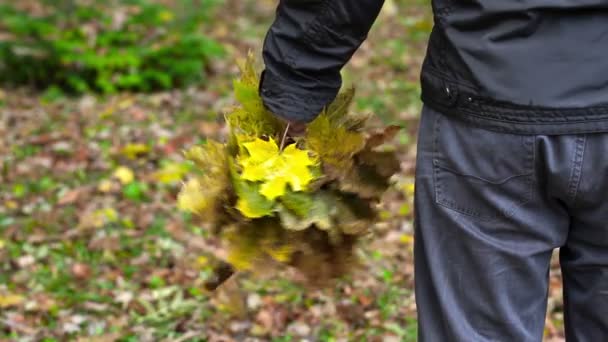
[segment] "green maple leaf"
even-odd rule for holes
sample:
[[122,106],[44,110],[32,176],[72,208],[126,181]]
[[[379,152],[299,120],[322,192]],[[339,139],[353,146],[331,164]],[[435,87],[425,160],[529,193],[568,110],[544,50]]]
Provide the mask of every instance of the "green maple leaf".
[[353,167],[353,157],[365,147],[365,138],[362,133],[352,131],[348,131],[345,127],[332,124],[331,120],[325,114],[318,117],[308,126],[305,140],[307,148],[316,153],[320,158],[323,164],[324,170],[330,177],[338,178]]
[[280,206],[278,210],[282,225],[288,230],[299,231],[309,228],[314,225],[321,230],[330,230],[335,227],[333,217],[336,213],[337,198],[328,192],[320,192],[312,195],[310,206],[306,212],[297,212],[290,207],[289,202]]
[[356,115],[349,112],[351,106],[355,95],[355,88],[351,87],[337,95],[335,99],[326,109],[321,115],[327,117],[334,127],[342,127],[349,131],[358,131],[362,129],[367,121],[370,117],[369,115]]
[[299,192],[295,192],[290,190],[285,193],[281,198],[281,202],[285,207],[291,211],[296,215],[300,217],[305,217],[311,210],[314,204],[315,199],[311,194],[307,193]]
[[255,183],[254,183],[238,179],[234,181],[235,185],[235,190],[238,197],[236,207],[246,218],[259,218],[270,215],[272,214],[275,203],[265,198],[260,192],[260,185]]
[[259,83],[259,78],[254,67],[254,57],[250,54],[246,60],[238,62],[241,73],[241,77],[233,82],[234,92],[235,97],[242,106],[234,108],[226,117],[232,129],[240,130],[246,134],[253,136],[263,136],[261,135],[275,136],[279,134],[283,129],[284,124],[266,109],[261,98],[258,93]]

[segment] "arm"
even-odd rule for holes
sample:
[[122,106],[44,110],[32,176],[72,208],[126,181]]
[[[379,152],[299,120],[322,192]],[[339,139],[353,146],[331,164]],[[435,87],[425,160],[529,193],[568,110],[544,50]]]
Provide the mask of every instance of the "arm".
[[260,88],[260,93],[266,107],[276,115],[290,122],[311,122],[321,110],[335,98],[341,86],[342,81],[340,71],[365,39],[385,0],[281,0],[277,12],[276,19],[265,38],[263,55],[266,68],[263,73]]

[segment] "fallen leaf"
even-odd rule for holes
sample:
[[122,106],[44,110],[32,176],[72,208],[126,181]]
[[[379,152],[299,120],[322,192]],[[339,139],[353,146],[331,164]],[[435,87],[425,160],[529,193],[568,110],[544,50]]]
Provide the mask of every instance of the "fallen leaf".
[[149,152],[150,148],[146,145],[144,144],[139,143],[135,144],[128,144],[124,147],[121,150],[121,154],[125,155],[127,158],[132,159],[136,159],[136,158]]
[[86,192],[87,188],[85,187],[81,187],[69,191],[64,194],[58,201],[57,204],[60,205],[64,205],[71,204],[77,202],[80,196]]
[[112,189],[113,185],[112,181],[108,180],[102,180],[98,185],[97,189],[101,192],[106,193],[110,192]]
[[71,268],[71,271],[74,276],[75,277],[79,279],[85,279],[89,278],[91,274],[91,270],[89,266],[85,264],[81,263],[74,263]]
[[410,245],[413,243],[414,237],[411,235],[408,234],[404,234],[400,236],[399,241],[404,244]]
[[8,200],[4,202],[5,207],[12,210],[17,209],[19,205],[18,203],[12,200]]
[[134,179],[134,174],[132,170],[127,167],[123,166],[121,166],[115,170],[113,176],[118,179],[121,183],[127,185],[125,184],[131,183]]
[[17,294],[1,294],[0,292],[0,308],[5,308],[18,306],[19,305],[25,301],[25,297],[22,296]]

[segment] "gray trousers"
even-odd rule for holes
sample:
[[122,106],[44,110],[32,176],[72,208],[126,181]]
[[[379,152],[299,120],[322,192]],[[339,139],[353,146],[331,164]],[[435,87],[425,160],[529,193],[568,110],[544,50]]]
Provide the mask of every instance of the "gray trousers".
[[560,248],[560,260],[563,277],[565,324],[568,341],[593,342],[608,341],[608,133],[572,135],[518,135],[495,132],[475,127],[443,115],[425,107],[420,124],[416,174],[415,209],[415,278],[419,325],[419,341],[507,341],[511,342],[542,341],[547,302],[550,260],[554,249]]

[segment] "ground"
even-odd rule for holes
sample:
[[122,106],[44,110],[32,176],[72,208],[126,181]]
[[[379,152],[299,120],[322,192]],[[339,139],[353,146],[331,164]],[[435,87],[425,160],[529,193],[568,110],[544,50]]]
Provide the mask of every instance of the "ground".
[[[373,113],[384,123],[397,123],[406,127],[394,143],[402,159],[402,170],[383,202],[383,220],[360,248],[365,267],[328,289],[310,289],[300,285],[289,271],[269,276],[239,275],[216,293],[204,292],[202,284],[209,275],[213,257],[204,252],[217,243],[199,223],[175,208],[175,197],[187,168],[180,151],[207,138],[222,138],[223,130],[222,108],[232,103],[231,80],[238,75],[234,61],[250,50],[259,55],[263,36],[272,19],[276,1],[226,0],[215,15],[210,34],[224,44],[228,52],[225,59],[213,62],[210,81],[204,86],[162,93],[50,99],[25,89],[5,89],[0,92],[0,340],[14,341],[304,341],[416,341],[416,313],[413,285],[411,210],[417,117],[420,110],[418,74],[432,20],[425,0],[389,0],[369,37],[344,72],[344,84],[357,86],[356,111]],[[546,334],[546,341],[563,341],[561,288],[557,262],[553,263]]]

